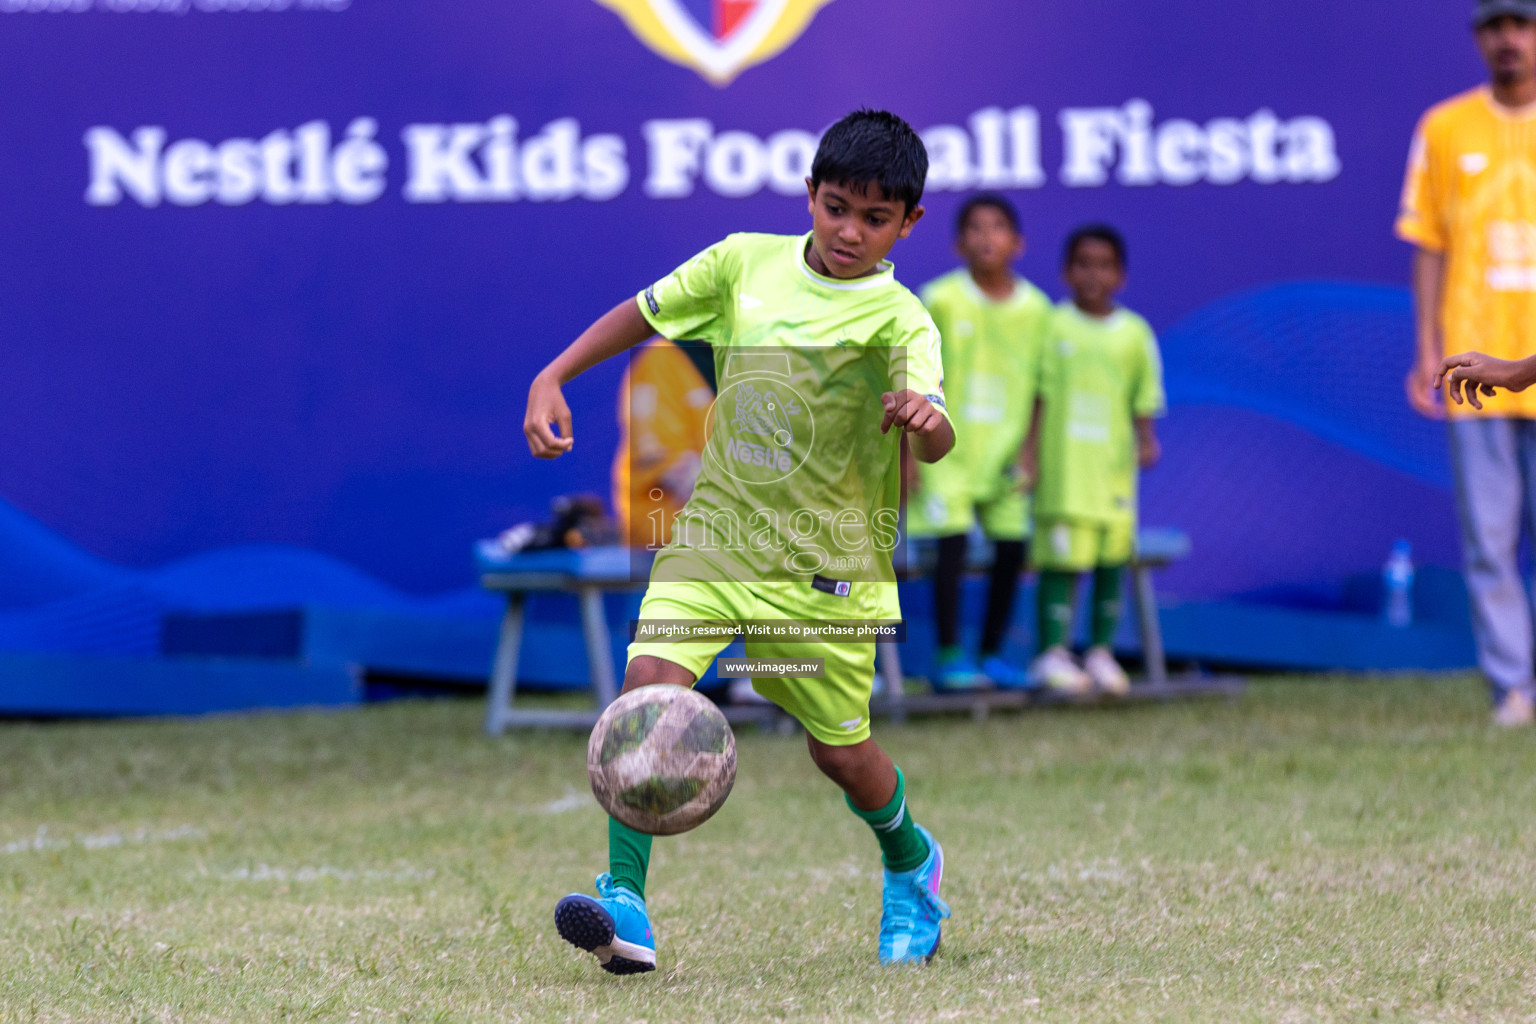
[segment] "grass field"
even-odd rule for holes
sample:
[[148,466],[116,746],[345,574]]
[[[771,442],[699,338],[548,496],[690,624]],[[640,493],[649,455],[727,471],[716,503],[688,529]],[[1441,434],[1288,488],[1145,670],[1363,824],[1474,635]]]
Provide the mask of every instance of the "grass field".
[[613,980],[557,939],[549,914],[559,895],[588,887],[605,859],[603,819],[584,787],[584,738],[560,734],[483,739],[477,702],[400,703],[355,713],[81,725],[0,724],[0,1022],[387,1021],[1041,1020],[1064,1021],[1514,1020],[1536,1018],[1536,736],[1491,732],[1475,681],[1262,681],[1236,701],[915,723],[876,731],[910,777],[913,808],[947,846],[946,896],[955,908],[939,959],[928,969],[881,970],[874,961],[879,889],[875,842],[809,764],[801,739],[742,732],[738,787],[718,817],[697,833],[657,843],[650,902],[662,965],[655,975]]

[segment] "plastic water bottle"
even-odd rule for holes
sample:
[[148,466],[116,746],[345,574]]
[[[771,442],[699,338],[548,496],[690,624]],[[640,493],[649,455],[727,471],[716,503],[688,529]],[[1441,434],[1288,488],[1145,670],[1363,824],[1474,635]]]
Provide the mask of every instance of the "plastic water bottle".
[[1406,628],[1412,623],[1412,590],[1415,570],[1411,555],[1411,545],[1406,539],[1400,539],[1393,546],[1389,557],[1383,569],[1384,599],[1383,616],[1389,625],[1396,628]]

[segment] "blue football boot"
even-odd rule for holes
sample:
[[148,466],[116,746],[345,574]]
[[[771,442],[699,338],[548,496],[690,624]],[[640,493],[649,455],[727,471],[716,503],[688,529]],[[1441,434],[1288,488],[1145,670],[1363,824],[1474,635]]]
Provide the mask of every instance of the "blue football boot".
[[603,873],[596,878],[597,900],[584,894],[571,894],[560,900],[554,911],[555,923],[562,938],[581,949],[595,954],[604,970],[612,974],[623,975],[654,971],[656,964],[654,938],[643,899],[627,888],[615,886],[611,874]]
[[942,648],[938,655],[933,690],[937,693],[961,693],[977,691],[989,687],[989,681],[972,659],[962,648]]
[[984,659],[980,670],[999,690],[1018,691],[1036,688],[1037,684],[1025,669],[1014,666],[999,656],[993,655]]
[[941,921],[951,915],[951,909],[939,896],[944,864],[942,848],[927,830],[918,825],[918,830],[928,842],[930,849],[929,857],[916,869],[900,873],[884,871],[883,906],[879,944],[879,959],[885,965],[930,961],[940,948]]

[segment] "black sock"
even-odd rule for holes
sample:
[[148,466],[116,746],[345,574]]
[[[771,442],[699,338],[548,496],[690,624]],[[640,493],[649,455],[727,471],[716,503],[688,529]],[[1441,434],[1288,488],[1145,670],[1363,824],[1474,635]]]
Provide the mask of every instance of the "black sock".
[[959,643],[958,623],[961,597],[961,586],[965,565],[967,537],[964,533],[938,538],[938,554],[934,578],[934,608],[938,643],[940,648],[956,647]]
[[983,657],[1000,653],[1007,629],[1011,621],[1019,576],[1025,561],[1027,545],[1022,541],[996,541],[995,555],[990,577],[987,609],[980,649]]

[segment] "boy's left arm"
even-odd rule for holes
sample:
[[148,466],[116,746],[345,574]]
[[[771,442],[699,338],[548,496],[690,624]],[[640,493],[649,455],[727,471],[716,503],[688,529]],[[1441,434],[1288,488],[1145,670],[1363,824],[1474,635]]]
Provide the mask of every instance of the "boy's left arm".
[[1043,399],[1037,395],[1032,404],[1030,422],[1025,440],[1021,448],[1019,465],[1024,489],[1028,492],[1033,492],[1038,481],[1039,472],[1040,428],[1043,415]]
[[1150,469],[1161,459],[1161,447],[1155,431],[1155,419],[1147,417],[1136,417],[1135,422],[1138,462],[1141,469]]
[[1166,397],[1160,353],[1155,336],[1148,327],[1144,341],[1144,362],[1139,386],[1135,395],[1133,411],[1137,445],[1138,464],[1144,469],[1152,468],[1161,458],[1161,447],[1156,435],[1155,420],[1166,413]]
[[1027,373],[1030,384],[1024,403],[1027,420],[1024,440],[1018,452],[1019,490],[1025,493],[1032,493],[1036,487],[1039,471],[1039,433],[1043,411],[1043,396],[1047,390],[1046,378],[1048,373],[1054,372],[1055,364],[1048,356],[1049,348],[1048,343],[1054,310],[1042,296],[1042,310],[1029,340]]

